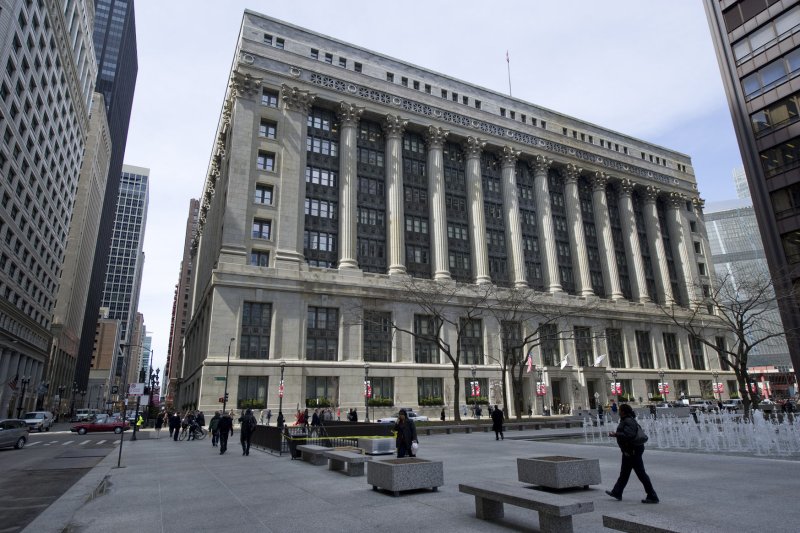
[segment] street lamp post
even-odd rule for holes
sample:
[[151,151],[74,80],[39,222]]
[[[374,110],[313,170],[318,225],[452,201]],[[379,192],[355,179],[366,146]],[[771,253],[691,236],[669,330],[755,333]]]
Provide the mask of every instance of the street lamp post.
[[719,402],[721,403],[721,388],[719,383],[718,382],[719,373],[717,371],[713,371],[714,385],[713,384],[716,394],[717,392]]
[[659,377],[659,381],[661,388],[662,401],[667,401],[667,390],[666,385],[664,382],[665,371],[661,370],[658,373]]
[[79,391],[79,389],[76,381],[73,382],[72,392],[71,405],[70,410],[70,414],[71,418],[74,418],[75,414],[75,398]]
[[612,395],[617,396],[618,396],[617,379],[618,372],[615,368],[611,370],[612,378]]
[[542,403],[542,416],[546,415],[545,410],[545,396],[543,380],[543,368],[537,368],[537,394],[541,397]]
[[85,397],[87,393],[88,392],[84,389],[80,391],[80,393],[82,398],[81,403],[82,408],[83,408],[87,407],[85,403]]
[[231,346],[235,339],[233,336],[230,340],[228,348],[226,369],[223,402],[223,413],[225,413],[227,404],[228,396],[228,383],[230,360]]
[[26,391],[27,386],[30,382],[31,378],[29,377],[23,377],[21,380],[22,386],[22,390],[19,399],[17,411],[17,418],[20,418],[21,412],[23,407],[22,406],[24,399]]
[[365,363],[364,366],[365,377],[364,378],[364,384],[365,406],[365,422],[369,423],[369,398],[370,386],[368,374],[369,370],[369,363]]
[[279,429],[282,429],[284,418],[282,412],[282,407],[284,392],[284,374],[286,363],[283,359],[280,364],[281,373],[280,377],[279,390],[279,406],[278,421],[277,425]]
[[66,388],[66,387],[62,385],[58,387],[59,395],[59,399],[57,409],[57,411],[55,415],[57,417],[61,415],[61,413],[62,407],[61,407],[63,400],[63,395]]

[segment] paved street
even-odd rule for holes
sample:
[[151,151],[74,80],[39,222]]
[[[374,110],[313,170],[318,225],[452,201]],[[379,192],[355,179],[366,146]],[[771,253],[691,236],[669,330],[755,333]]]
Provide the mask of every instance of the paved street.
[[[500,443],[489,433],[421,436],[420,457],[444,461],[445,484],[438,492],[412,491],[397,497],[371,490],[364,477],[351,478],[326,469],[257,450],[243,458],[238,445],[238,432],[231,440],[229,453],[221,457],[209,441],[185,442],[148,438],[152,432],[145,431],[137,443],[124,442],[123,468],[116,469],[116,454],[108,456],[26,529],[31,533],[61,532],[67,524],[83,533],[140,531],[145,522],[156,531],[171,532],[180,530],[289,532],[314,530],[358,532],[391,531],[538,531],[537,513],[506,505],[505,519],[490,523],[475,519],[474,498],[458,492],[458,483],[483,479],[516,481],[516,458],[546,455],[566,455],[599,459],[603,484],[575,494],[595,501],[595,511],[575,517],[575,531],[602,532],[602,513],[622,511],[643,512],[697,522],[706,531],[796,531],[800,522],[800,510],[794,503],[800,471],[800,458],[778,459],[744,455],[720,455],[647,449],[645,463],[663,503],[645,507],[638,501],[644,496],[640,483],[632,478],[621,502],[610,499],[602,492],[613,484],[619,468],[620,453],[614,446],[584,444],[581,439],[557,440],[530,440],[555,437],[575,430],[510,431]],[[105,478],[104,493],[87,502]]]

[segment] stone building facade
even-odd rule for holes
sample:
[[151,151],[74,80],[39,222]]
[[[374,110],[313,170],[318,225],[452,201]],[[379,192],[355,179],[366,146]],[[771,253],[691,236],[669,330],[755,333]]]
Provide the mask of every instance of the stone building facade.
[[[230,406],[291,410],[319,400],[346,409],[365,405],[365,389],[394,403],[377,414],[402,406],[419,407],[438,415],[442,405],[426,406],[437,397],[450,412],[461,405],[472,373],[491,403],[500,403],[501,324],[488,312],[479,316],[465,338],[458,399],[454,398],[453,366],[444,355],[423,345],[415,335],[394,330],[421,331],[427,319],[406,292],[411,278],[462,288],[465,295],[447,311],[456,317],[467,307],[475,287],[495,286],[507,291],[533,291],[555,308],[570,309],[569,317],[555,321],[552,340],[532,350],[533,364],[542,369],[549,409],[582,409],[609,400],[612,367],[623,392],[639,402],[656,395],[662,370],[674,396],[710,394],[711,372],[720,368],[718,356],[670,325],[658,304],[706,309],[701,297],[711,268],[700,200],[689,157],[666,149],[246,10],[201,200],[199,229],[192,243],[193,277],[191,316],[184,339],[184,361],[175,405],[215,410],[227,384]],[[523,405],[537,407],[535,372],[524,375]],[[454,327],[445,327],[441,334],[451,345],[458,341]],[[516,326],[522,336],[537,325],[525,320]],[[503,307],[505,299],[499,294],[490,306]],[[284,397],[277,394],[282,373]]]

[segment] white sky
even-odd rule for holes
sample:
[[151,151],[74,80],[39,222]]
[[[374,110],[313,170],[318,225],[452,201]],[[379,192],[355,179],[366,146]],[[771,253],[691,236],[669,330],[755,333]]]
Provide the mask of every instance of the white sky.
[[509,91],[505,55],[509,50],[514,97],[687,154],[692,158],[701,196],[710,202],[736,197],[731,172],[741,162],[702,3],[695,0],[578,0],[406,1],[398,2],[228,0],[137,0],[136,9],[139,69],[125,159],[125,163],[150,168],[150,201],[144,248],[146,256],[139,309],[153,338],[154,366],[162,368],[166,359],[174,289],[178,279],[189,199],[201,194],[243,12],[246,8],[499,92]]

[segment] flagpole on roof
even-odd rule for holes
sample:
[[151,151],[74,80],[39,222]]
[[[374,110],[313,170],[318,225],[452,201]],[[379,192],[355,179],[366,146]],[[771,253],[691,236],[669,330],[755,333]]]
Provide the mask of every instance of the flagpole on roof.
[[509,96],[512,96],[511,86],[510,65],[510,59],[508,49],[506,55],[507,64],[508,78],[509,92]]

